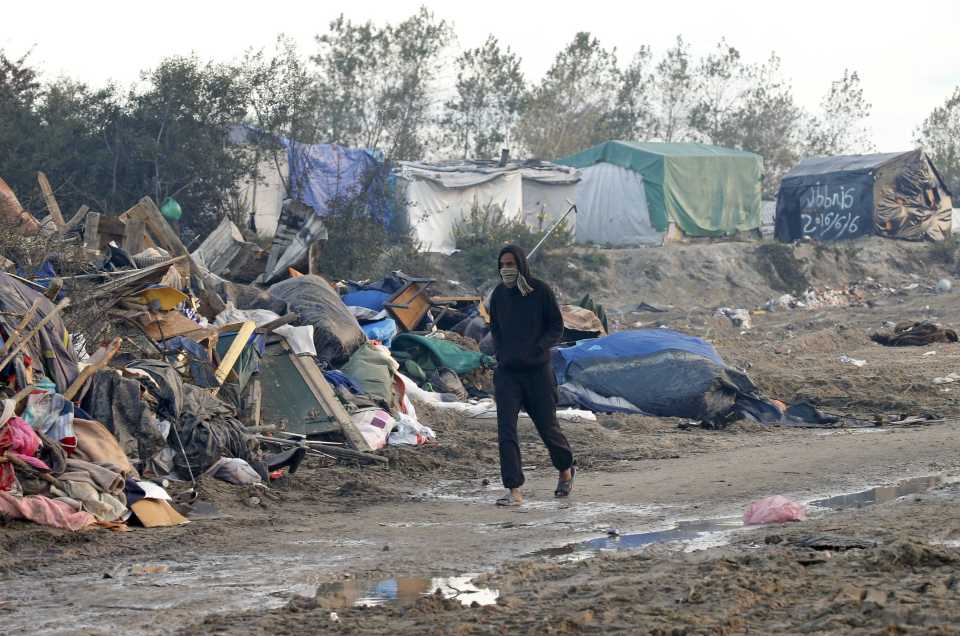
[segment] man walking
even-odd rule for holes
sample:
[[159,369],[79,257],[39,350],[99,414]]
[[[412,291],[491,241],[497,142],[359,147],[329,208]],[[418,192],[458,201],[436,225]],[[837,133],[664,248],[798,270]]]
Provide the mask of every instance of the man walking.
[[531,276],[524,249],[510,244],[502,249],[497,260],[501,282],[491,295],[490,306],[491,329],[498,362],[494,378],[495,397],[497,409],[499,450],[503,485],[510,492],[496,502],[502,506],[518,506],[524,500],[520,489],[524,481],[518,435],[518,416],[521,407],[530,415],[559,475],[555,497],[566,497],[571,493],[575,474],[575,464],[569,444],[560,429],[556,415],[556,385],[550,360],[550,349],[560,341],[563,331],[562,315],[554,294],[547,284]]

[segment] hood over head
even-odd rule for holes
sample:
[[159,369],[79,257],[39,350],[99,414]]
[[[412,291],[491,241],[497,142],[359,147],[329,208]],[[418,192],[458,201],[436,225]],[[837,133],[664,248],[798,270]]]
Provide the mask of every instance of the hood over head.
[[526,253],[522,247],[510,244],[501,249],[498,255],[497,266],[498,271],[500,267],[500,258],[503,254],[508,253],[513,254],[517,262],[519,274],[525,278],[530,278],[530,271]]

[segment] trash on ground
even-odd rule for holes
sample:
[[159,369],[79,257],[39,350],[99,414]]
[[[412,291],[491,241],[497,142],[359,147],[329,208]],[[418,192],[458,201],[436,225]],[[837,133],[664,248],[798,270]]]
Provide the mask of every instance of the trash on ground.
[[780,495],[775,495],[751,503],[743,517],[744,525],[756,525],[797,521],[804,521],[807,516],[807,508],[805,504],[798,503]]

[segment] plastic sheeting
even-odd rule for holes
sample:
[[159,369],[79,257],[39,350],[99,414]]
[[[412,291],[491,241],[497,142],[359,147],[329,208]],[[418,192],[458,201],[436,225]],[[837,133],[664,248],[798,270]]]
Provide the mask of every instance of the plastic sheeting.
[[600,338],[581,341],[569,348],[553,349],[553,363],[558,385],[571,384],[581,386],[603,397],[620,397],[644,413],[665,417],[683,417],[720,425],[734,413],[738,396],[756,396],[757,389],[746,375],[726,366],[712,345],[701,339],[669,330],[651,329],[620,332]]
[[688,236],[719,236],[758,228],[760,224],[762,158],[754,153],[697,143],[645,143],[609,141],[557,162],[583,169],[601,163],[609,163],[642,174],[652,226],[659,231],[666,231],[671,221]]
[[356,319],[337,294],[322,277],[307,275],[280,282],[270,287],[269,292],[273,298],[287,303],[289,310],[298,314],[301,323],[313,325],[315,330],[314,337],[318,359],[336,365],[344,363],[364,343],[366,339]]
[[474,205],[484,206],[495,204],[501,206],[507,219],[522,219],[523,209],[522,175],[517,173],[499,175],[495,178],[477,183],[458,186],[450,186],[423,178],[412,178],[407,188],[409,222],[424,251],[451,254],[456,250],[453,229],[467,217]]
[[776,237],[783,241],[791,241],[806,237],[822,241],[848,239],[870,234],[908,240],[945,240],[952,232],[952,197],[941,177],[928,157],[920,149],[909,152],[812,158],[804,160],[784,177],[778,195],[776,219]]
[[599,163],[582,170],[583,177],[576,189],[577,219],[575,242],[618,246],[641,245],[662,245],[664,232],[657,230],[652,224],[645,191],[643,177],[640,173],[609,163]]

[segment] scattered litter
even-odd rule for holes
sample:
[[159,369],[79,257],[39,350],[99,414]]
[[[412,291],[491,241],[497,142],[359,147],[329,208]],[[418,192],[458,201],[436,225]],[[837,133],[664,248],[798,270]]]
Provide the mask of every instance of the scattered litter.
[[948,279],[944,278],[939,280],[936,286],[936,292],[942,294],[950,292],[952,289],[952,282]]
[[932,381],[934,385],[938,385],[949,384],[960,381],[960,374],[956,373],[952,373],[947,376],[934,378]]
[[744,515],[743,519],[744,525],[756,525],[797,521],[804,521],[807,516],[807,509],[806,505],[793,501],[781,495],[775,495],[751,503]]
[[134,576],[139,576],[153,574],[165,574],[169,572],[169,566],[164,564],[149,565],[145,564],[135,564],[131,566],[130,574]]
[[852,358],[846,355],[842,355],[839,359],[840,362],[844,364],[850,364],[857,367],[862,367],[868,364],[866,360]]
[[727,317],[735,327],[747,330],[751,329],[752,327],[750,312],[745,309],[735,309],[724,307],[719,309],[718,309],[715,315]]

